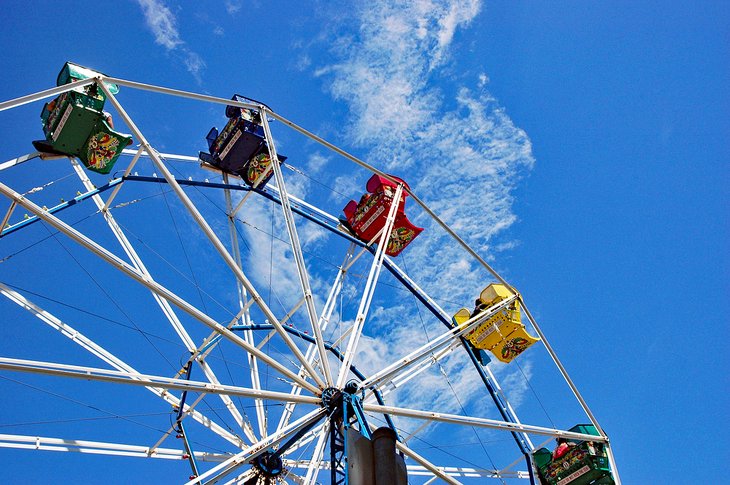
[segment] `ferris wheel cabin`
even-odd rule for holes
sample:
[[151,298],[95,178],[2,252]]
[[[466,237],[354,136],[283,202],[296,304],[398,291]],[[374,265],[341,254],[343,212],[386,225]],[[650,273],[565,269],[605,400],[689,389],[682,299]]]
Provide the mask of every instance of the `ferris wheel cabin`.
[[[482,323],[466,334],[465,338],[475,349],[491,351],[501,362],[508,363],[541,339],[529,335],[521,321],[521,315],[519,302],[515,300],[508,305],[502,308]],[[452,318],[455,325],[464,326],[468,320],[477,316],[485,310],[515,295],[503,284],[490,284],[481,292],[479,298],[475,301],[475,309],[471,312],[466,308],[462,308]]]
[[[368,181],[366,185],[367,192],[362,196],[359,202],[352,200],[343,209],[347,224],[353,231],[358,238],[366,242],[374,240],[384,228],[389,210],[393,201],[397,184],[375,173]],[[404,191],[399,200],[393,228],[385,251],[388,256],[396,256],[416,238],[424,229],[411,224],[405,213],[405,199],[407,195]],[[406,187],[409,187],[403,180],[393,177]]]
[[[32,142],[34,146],[40,152],[66,155],[79,158],[89,170],[104,174],[109,173],[126,146],[132,143],[132,137],[113,130],[111,116],[103,110],[106,98],[104,93],[95,83],[63,93],[45,105],[41,113],[41,118],[45,139]],[[98,76],[99,72],[71,63],[67,61],[56,79],[59,86]],[[112,94],[118,93],[118,87],[111,83],[104,83]]]
[[[258,110],[228,105],[225,112],[229,120],[221,132],[215,127],[211,128],[206,138],[210,153],[200,152],[200,160],[216,167],[225,172],[240,176],[248,186],[263,187],[273,175],[273,171],[269,169],[270,165],[270,157],[269,150],[261,120],[261,114]],[[255,103],[255,101],[236,94],[231,99],[235,101],[250,103]],[[281,162],[285,161],[287,157],[281,155],[277,155]]]
[[[552,452],[546,448],[541,448],[533,452],[533,455],[541,484],[546,485],[613,485],[615,482],[610,472],[607,454],[603,443],[590,441],[568,440],[559,437],[556,449]],[[573,427],[568,431],[598,436],[599,434],[593,425],[580,424]]]

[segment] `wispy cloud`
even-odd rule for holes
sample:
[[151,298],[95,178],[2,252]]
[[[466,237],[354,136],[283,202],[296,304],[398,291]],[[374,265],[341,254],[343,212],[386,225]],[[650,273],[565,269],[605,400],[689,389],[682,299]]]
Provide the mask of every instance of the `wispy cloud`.
[[202,58],[195,52],[188,48],[186,44],[181,38],[177,25],[177,18],[167,5],[161,0],[137,0],[142,10],[147,25],[155,37],[155,43],[165,48],[167,52],[177,55],[185,66],[187,71],[191,73],[199,83],[201,80],[202,73],[206,65]]
[[[324,65],[312,58],[311,71],[323,80],[333,97],[348,104],[350,115],[346,132],[379,167],[405,177],[417,194],[481,254],[489,257],[512,246],[513,242],[498,239],[515,220],[512,192],[518,180],[534,163],[529,140],[486,89],[488,74],[472,75],[471,85],[443,85],[442,68],[451,68],[454,39],[459,29],[465,29],[480,11],[480,2],[472,0],[441,2],[423,0],[403,3],[378,0],[357,12],[352,24],[339,28],[337,38],[329,39],[335,61]],[[488,273],[473,262],[463,250],[409,201],[407,213],[426,230],[405,252],[399,263],[450,312],[462,305],[468,306],[490,279]],[[424,332],[433,337],[446,330],[442,324],[424,313],[423,321],[411,302],[397,302],[398,293],[392,291],[383,307],[372,309],[355,363],[366,374],[380,369],[425,342]],[[463,352],[457,352],[390,396],[395,404],[462,413],[462,406],[476,405],[485,390],[474,383],[479,377],[464,370],[470,366]],[[271,271],[279,293],[299,299],[298,285],[289,254],[281,249],[269,254],[270,238],[249,231],[252,251],[248,264],[263,286]],[[339,192],[347,195],[361,193],[366,174],[348,174],[326,182]],[[524,388],[514,367],[496,365],[501,379],[509,383],[515,400],[519,403]],[[271,209],[248,215],[248,221],[286,237],[280,220],[273,224],[262,217]],[[310,171],[316,174],[333,165],[315,153],[308,161]],[[313,271],[314,291],[327,289],[328,279]],[[290,188],[303,197],[313,186],[290,184]],[[316,233],[301,238],[314,247],[324,239]],[[344,309],[342,319],[355,318]]]
[[[332,41],[337,62],[317,67],[315,74],[322,77],[334,97],[347,103],[350,108],[349,132],[351,140],[370,149],[368,158],[381,168],[405,176],[418,195],[479,252],[490,255],[492,240],[517,220],[512,208],[512,192],[517,181],[534,163],[529,138],[512,121],[494,97],[486,91],[487,73],[480,73],[473,81],[475,86],[443,84],[439,69],[451,62],[455,32],[468,26],[480,10],[480,2],[473,0],[454,0],[447,2],[421,1],[398,3],[381,0],[362,9],[353,28]],[[441,290],[455,286],[460,290],[453,296],[470,301],[483,280],[481,273],[474,274],[473,288],[452,279],[451,266],[466,256],[449,241],[446,235],[415,209],[411,209],[411,216],[427,227],[427,231],[409,250],[406,256],[419,261],[417,273],[422,279],[436,282]]]
[[[313,66],[314,75],[322,79],[335,99],[345,102],[350,108],[348,138],[369,151],[368,156],[378,167],[404,177],[419,196],[480,254],[491,257],[499,250],[506,250],[515,243],[497,239],[517,218],[514,212],[512,191],[520,178],[534,163],[530,140],[512,121],[498,102],[486,89],[489,79],[484,71],[471,79],[474,84],[443,84],[443,68],[451,68],[455,34],[469,25],[481,10],[478,0],[392,2],[382,0],[369,3],[359,11],[351,29],[343,29],[330,42],[336,62]],[[478,293],[492,279],[450,237],[409,201],[407,213],[427,230],[403,253],[403,262],[408,264],[412,276],[450,311],[470,304]],[[381,366],[384,360],[394,360],[408,351],[404,343],[424,333],[423,324],[432,337],[443,331],[443,326],[432,319],[422,324],[414,311],[394,308],[372,316],[368,323],[370,338],[364,340],[358,359],[364,367]],[[457,404],[449,387],[453,387],[464,405],[476,396],[468,379],[456,380],[447,387],[441,371],[461,369],[465,363],[463,353],[456,353],[432,372],[424,373],[416,387],[421,391],[401,391],[397,397],[416,407],[433,407],[435,402],[453,409]],[[508,367],[500,369],[500,376],[510,382],[523,379]],[[515,399],[520,400],[524,388],[514,385]],[[381,322],[390,322],[385,338]],[[344,180],[336,179],[336,185],[345,189]]]
[[240,0],[226,0],[225,3],[225,7],[227,12],[232,15],[238,12],[242,9],[242,1]]

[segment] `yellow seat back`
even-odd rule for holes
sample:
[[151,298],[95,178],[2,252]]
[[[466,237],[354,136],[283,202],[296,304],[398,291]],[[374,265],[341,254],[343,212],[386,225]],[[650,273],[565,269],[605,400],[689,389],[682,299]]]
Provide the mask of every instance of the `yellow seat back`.
[[454,324],[460,327],[471,317],[469,310],[466,308],[462,308],[451,318]]
[[483,305],[492,306],[509,297],[513,296],[513,293],[505,285],[499,284],[489,284],[481,293],[479,299]]

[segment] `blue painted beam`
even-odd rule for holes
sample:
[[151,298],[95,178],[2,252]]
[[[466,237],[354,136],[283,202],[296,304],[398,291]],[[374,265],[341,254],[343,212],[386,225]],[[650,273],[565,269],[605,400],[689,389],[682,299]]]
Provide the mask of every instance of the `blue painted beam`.
[[[98,194],[102,193],[120,184],[123,180],[120,178],[112,180],[105,185],[77,196],[71,200],[63,202],[47,210],[48,213],[55,214],[79,203]],[[41,220],[39,217],[35,215],[5,228],[0,233],[0,237],[3,237],[19,230]]]

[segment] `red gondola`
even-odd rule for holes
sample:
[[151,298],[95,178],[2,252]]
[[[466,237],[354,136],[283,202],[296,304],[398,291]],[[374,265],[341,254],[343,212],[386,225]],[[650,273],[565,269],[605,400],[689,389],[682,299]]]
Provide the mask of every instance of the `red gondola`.
[[[375,173],[368,181],[366,185],[367,192],[361,198],[359,202],[352,200],[345,206],[344,211],[348,224],[358,238],[366,242],[371,242],[384,227],[394,197],[397,184]],[[423,230],[410,222],[404,212],[406,193],[402,192],[398,205],[394,225],[386,249],[386,254],[390,256],[396,256],[418,236]],[[391,177],[407,187],[409,186],[400,178]]]

